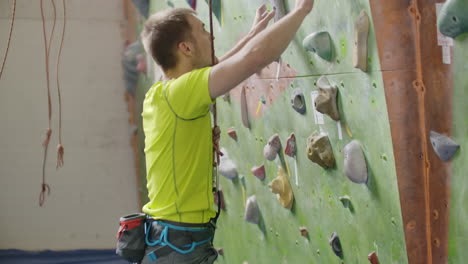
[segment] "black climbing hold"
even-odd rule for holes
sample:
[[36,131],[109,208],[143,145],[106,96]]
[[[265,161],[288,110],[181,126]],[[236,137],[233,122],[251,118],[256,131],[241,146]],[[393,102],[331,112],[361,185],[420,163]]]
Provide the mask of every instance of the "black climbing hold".
[[306,37],[303,41],[303,47],[308,51],[316,53],[317,55],[323,59],[328,61],[332,61],[333,57],[332,45],[332,41],[329,33],[324,31],[320,32],[317,32],[310,35]]
[[444,161],[449,161],[458,150],[460,146],[450,138],[444,135],[431,131],[430,133],[430,137],[431,143],[435,152],[440,159]]
[[333,232],[331,237],[329,241],[330,246],[331,246],[333,251],[337,256],[341,258],[343,257],[343,253],[339,237],[336,232]]
[[294,110],[301,114],[305,114],[306,110],[305,99],[302,90],[298,88],[297,88],[293,90],[291,97],[291,103]]
[[463,33],[468,32],[468,1],[464,0],[448,0],[441,9],[439,17],[437,22],[439,30],[444,35],[454,38]]

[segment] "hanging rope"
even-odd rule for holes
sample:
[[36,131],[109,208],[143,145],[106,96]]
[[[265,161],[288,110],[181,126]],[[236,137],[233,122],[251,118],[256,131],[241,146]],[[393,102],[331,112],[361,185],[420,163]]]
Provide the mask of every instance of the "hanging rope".
[[0,79],[1,79],[6,61],[8,53],[11,40],[13,29],[14,24],[15,20],[16,6],[16,0],[14,0],[13,3],[12,14],[12,18],[10,26],[9,36],[5,53],[4,57],[0,71]]
[[52,132],[51,128],[52,108],[50,90],[50,84],[49,61],[50,43],[53,37],[55,27],[56,17],[56,11],[55,4],[54,0],[52,0],[52,4],[54,9],[54,22],[53,27],[49,41],[49,46],[48,43],[45,22],[43,0],[40,0],[40,6],[41,14],[43,29],[44,47],[45,53],[45,60],[46,80],[48,99],[48,128],[46,131],[46,137],[43,143],[44,151],[42,171],[42,179],[41,190],[39,198],[39,205],[42,206],[44,205],[46,193],[50,196],[50,186],[46,183],[45,176],[45,170],[47,158],[48,148]]
[[61,95],[59,77],[60,62],[62,49],[64,40],[66,23],[66,9],[65,0],[62,0],[63,8],[63,27],[61,40],[56,66],[56,79],[58,95],[59,113],[59,142],[57,148],[57,163],[56,167],[57,169],[63,166],[64,162],[64,148],[62,144],[62,128],[61,130],[62,122],[62,114]]

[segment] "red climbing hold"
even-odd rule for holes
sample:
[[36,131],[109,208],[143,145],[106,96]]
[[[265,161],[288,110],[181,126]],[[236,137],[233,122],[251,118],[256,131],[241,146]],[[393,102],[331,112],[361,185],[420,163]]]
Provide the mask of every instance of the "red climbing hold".
[[369,260],[371,264],[379,264],[378,256],[377,255],[375,251],[373,252],[371,252],[368,256],[368,260]]
[[291,134],[288,138],[286,144],[285,150],[285,154],[291,157],[294,157],[296,154],[296,144],[295,135],[296,134],[292,133]]
[[262,165],[255,167],[254,166],[251,170],[252,174],[256,176],[259,179],[263,181],[265,178],[265,168],[263,164]]

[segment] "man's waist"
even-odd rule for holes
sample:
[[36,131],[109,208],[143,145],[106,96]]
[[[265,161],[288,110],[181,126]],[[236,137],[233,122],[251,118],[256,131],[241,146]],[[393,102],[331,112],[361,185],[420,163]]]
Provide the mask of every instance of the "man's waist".
[[182,225],[195,225],[206,224],[210,222],[211,218],[215,217],[216,213],[215,211],[209,210],[205,210],[201,211],[187,212],[182,212],[169,215],[161,216],[153,215],[149,214],[150,217],[155,220],[159,220],[176,223]]

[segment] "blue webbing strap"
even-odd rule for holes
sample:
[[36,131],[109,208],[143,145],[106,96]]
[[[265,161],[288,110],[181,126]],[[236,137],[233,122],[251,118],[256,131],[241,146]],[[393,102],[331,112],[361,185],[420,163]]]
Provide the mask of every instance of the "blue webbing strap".
[[[154,246],[159,245],[164,246],[168,246],[177,252],[181,254],[188,254],[194,251],[196,247],[209,242],[213,239],[210,236],[208,239],[196,242],[192,242],[191,244],[184,245],[180,248],[176,247],[176,246],[169,242],[168,233],[169,229],[173,229],[181,231],[199,232],[208,230],[205,228],[197,228],[181,227],[158,221],[155,221],[160,225],[164,227],[158,240],[154,241],[150,241],[149,236],[152,223],[147,223],[145,223],[146,234],[145,237],[145,241],[148,246]],[[156,261],[157,257],[154,251],[148,254],[151,261]],[[150,225],[147,228],[146,226],[148,224]],[[181,248],[187,248],[186,250]]]

